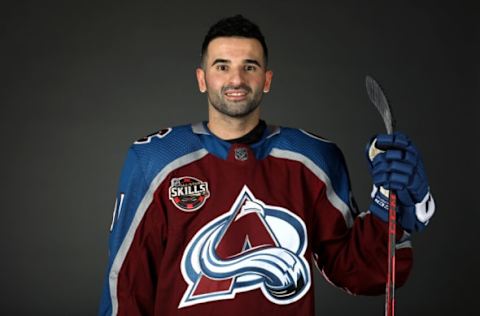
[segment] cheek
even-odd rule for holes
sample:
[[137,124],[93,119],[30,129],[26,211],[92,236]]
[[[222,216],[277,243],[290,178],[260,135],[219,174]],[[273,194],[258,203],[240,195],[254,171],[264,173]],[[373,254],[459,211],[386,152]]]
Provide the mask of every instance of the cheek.
[[263,89],[266,79],[266,77],[264,76],[252,76],[249,81],[249,83],[252,88]]
[[217,89],[221,88],[223,84],[223,80],[221,76],[213,74],[206,74],[205,80],[206,80],[207,87],[211,89]]

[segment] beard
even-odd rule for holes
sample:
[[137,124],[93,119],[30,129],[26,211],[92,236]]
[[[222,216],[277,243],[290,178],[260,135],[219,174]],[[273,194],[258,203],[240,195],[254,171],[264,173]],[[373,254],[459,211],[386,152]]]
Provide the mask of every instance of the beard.
[[[253,91],[248,85],[242,84],[238,86],[225,86],[218,92],[212,89],[208,89],[208,99],[210,104],[219,112],[227,116],[234,118],[239,118],[247,116],[251,113],[260,105],[263,95],[263,93],[258,91]],[[225,91],[229,90],[237,90],[242,91],[247,93],[245,99],[237,101],[231,100],[226,99],[225,92]]]

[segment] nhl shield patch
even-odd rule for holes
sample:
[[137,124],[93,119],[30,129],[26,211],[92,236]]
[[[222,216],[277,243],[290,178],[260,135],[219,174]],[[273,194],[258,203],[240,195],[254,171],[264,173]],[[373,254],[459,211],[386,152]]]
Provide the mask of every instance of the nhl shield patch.
[[244,161],[248,160],[248,152],[246,148],[242,147],[238,148],[236,148],[234,152],[235,152],[235,159],[240,161]]
[[199,209],[205,204],[206,200],[210,197],[210,193],[208,187],[208,183],[200,180],[196,178],[189,176],[184,176],[186,177],[174,178],[171,180],[171,184],[169,188],[169,198],[175,206],[179,209],[183,211],[190,212],[195,211]]

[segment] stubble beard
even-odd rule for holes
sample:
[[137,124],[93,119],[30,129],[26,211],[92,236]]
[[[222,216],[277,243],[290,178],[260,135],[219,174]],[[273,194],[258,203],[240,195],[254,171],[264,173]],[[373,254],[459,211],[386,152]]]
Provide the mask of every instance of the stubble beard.
[[[245,85],[241,85],[236,87],[228,86],[222,87],[221,91],[217,92],[209,89],[208,92],[208,99],[210,104],[219,112],[227,116],[234,118],[240,118],[248,116],[251,113],[259,106],[262,100],[263,94],[257,91],[253,91],[249,86]],[[234,101],[226,100],[224,92],[229,89],[240,89],[244,90],[248,92],[246,100]]]

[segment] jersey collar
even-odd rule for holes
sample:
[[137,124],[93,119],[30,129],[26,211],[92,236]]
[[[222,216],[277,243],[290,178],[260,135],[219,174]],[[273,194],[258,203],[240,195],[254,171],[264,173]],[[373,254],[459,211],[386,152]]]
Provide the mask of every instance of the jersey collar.
[[[192,131],[193,133],[198,135],[206,149],[211,153],[223,159],[227,159],[228,154],[230,149],[232,145],[230,142],[220,139],[209,130],[207,125],[208,121],[203,121],[191,125]],[[277,126],[269,125],[268,124],[263,134],[259,140],[249,146],[255,154],[258,159],[264,156],[263,150],[261,150],[265,142],[266,141],[275,135],[281,133],[281,128]]]

